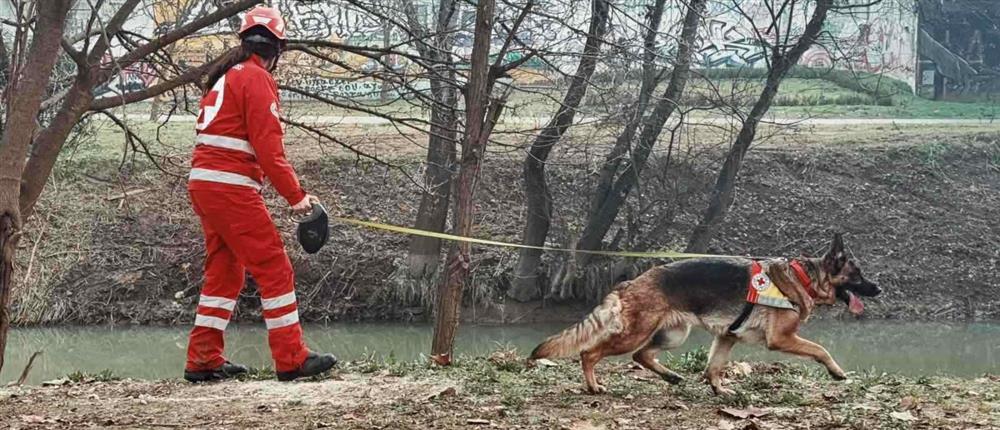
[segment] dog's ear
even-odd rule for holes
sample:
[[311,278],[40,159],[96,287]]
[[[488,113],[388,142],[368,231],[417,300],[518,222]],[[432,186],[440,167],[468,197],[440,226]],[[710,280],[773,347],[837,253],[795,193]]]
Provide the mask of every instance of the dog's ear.
[[842,237],[841,233],[835,233],[831,247],[823,258],[823,262],[824,270],[832,274],[839,272],[846,262],[847,258],[844,249]]

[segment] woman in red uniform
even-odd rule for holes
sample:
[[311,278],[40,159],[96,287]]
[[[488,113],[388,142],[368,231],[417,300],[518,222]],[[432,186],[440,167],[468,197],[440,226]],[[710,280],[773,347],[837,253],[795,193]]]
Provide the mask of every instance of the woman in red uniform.
[[281,239],[260,194],[265,176],[296,213],[308,213],[318,199],[303,190],[293,169],[285,157],[277,86],[271,75],[286,40],[284,20],[274,8],[258,7],[247,13],[239,33],[242,45],[209,73],[196,127],[197,134],[188,187],[193,207],[201,221],[206,239],[205,279],[188,348],[185,379],[195,382],[223,379],[244,373],[249,369],[225,360],[223,335],[244,284],[246,270],[258,285],[271,350],[278,379],[284,381],[325,372],[337,363],[332,354],[319,354],[309,351],[303,341],[296,304],[293,270]]

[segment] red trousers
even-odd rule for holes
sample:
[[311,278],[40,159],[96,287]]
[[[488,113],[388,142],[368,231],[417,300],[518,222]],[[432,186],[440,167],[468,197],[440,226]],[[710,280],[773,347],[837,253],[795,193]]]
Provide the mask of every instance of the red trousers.
[[188,347],[186,369],[193,371],[214,369],[224,363],[224,332],[245,282],[245,271],[249,271],[259,288],[265,322],[276,371],[283,372],[297,370],[304,361],[308,352],[302,338],[294,289],[294,273],[280,236],[260,194],[251,188],[218,184],[219,190],[198,189],[189,191],[194,210],[200,218],[206,239],[206,256],[203,285],[196,316]]

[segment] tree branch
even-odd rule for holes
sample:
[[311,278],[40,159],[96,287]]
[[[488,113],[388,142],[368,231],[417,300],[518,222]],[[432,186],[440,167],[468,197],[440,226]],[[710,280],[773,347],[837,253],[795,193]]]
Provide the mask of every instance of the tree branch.
[[[167,46],[202,29],[231,16],[260,2],[259,0],[239,0],[233,3],[218,9],[214,12],[202,17],[154,39],[150,42],[126,53],[117,62],[120,68],[125,68],[141,60],[150,54]],[[111,75],[113,70],[105,70],[98,76],[97,82],[105,82]]]
[[225,56],[221,56],[210,62],[190,69],[175,77],[144,89],[126,93],[118,96],[109,96],[96,99],[92,101],[89,107],[89,111],[99,111],[145,100],[162,94],[181,86],[197,82],[208,70],[219,62]]

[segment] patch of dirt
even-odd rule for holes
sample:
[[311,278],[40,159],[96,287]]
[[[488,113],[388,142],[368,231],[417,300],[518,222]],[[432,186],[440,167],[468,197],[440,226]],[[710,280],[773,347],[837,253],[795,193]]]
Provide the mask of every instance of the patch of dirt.
[[[995,211],[1000,205],[1000,134],[994,132],[962,133],[921,128],[910,132],[886,126],[867,129],[811,128],[775,137],[749,153],[740,180],[734,205],[711,252],[760,256],[794,256],[804,251],[820,254],[834,231],[845,232],[846,243],[868,277],[882,284],[884,296],[866,301],[868,317],[947,320],[1000,319],[1000,228]],[[92,179],[107,174],[109,166],[83,162],[59,167],[18,252],[14,314],[18,324],[59,323],[96,324],[186,324],[191,320],[202,278],[203,247],[199,225],[189,206],[184,178],[168,176],[151,169],[130,171],[125,188],[149,190],[122,200],[122,186]],[[330,243],[317,255],[306,255],[294,244],[293,226],[273,192],[266,193],[296,269],[300,315],[305,321],[368,320],[426,320],[435,281],[413,283],[403,276],[408,237],[334,224]],[[719,148],[698,142],[705,136],[690,131],[674,148],[668,161],[665,151],[657,153],[608,237],[621,237],[617,250],[682,249],[699,217],[718,168]],[[408,226],[414,219],[420,195],[420,156],[407,153],[394,160],[398,169],[310,150],[308,145],[291,145],[291,151],[306,188],[349,217]],[[575,292],[579,302],[555,312],[549,303],[511,304],[505,298],[517,253],[510,249],[476,248],[473,277],[465,297],[479,322],[506,321],[574,320],[622,277],[660,262],[640,261],[625,265],[617,260],[599,260]],[[592,136],[575,136],[554,155],[549,173],[555,204],[550,243],[567,247],[582,226],[595,167],[605,153],[587,145]],[[475,236],[517,243],[524,221],[521,181],[521,152],[489,155],[478,187]],[[259,300],[251,279],[239,302],[235,320],[259,321]],[[565,256],[546,254],[542,271],[553,274],[565,261]]]
[[0,415],[9,429],[72,429],[84,427],[253,429],[306,428],[393,429],[524,428],[581,430],[588,429],[807,429],[826,428],[849,429],[894,428],[935,429],[948,428],[983,429],[1000,427],[1000,382],[994,375],[970,380],[935,377],[912,379],[883,374],[852,374],[847,382],[830,381],[817,369],[794,366],[742,363],[740,372],[732,372],[734,396],[713,396],[693,372],[680,385],[668,385],[649,372],[623,364],[604,363],[597,367],[610,391],[605,395],[589,395],[581,391],[579,366],[573,364],[528,368],[482,358],[469,358],[446,370],[417,364],[393,368],[403,376],[389,376],[385,370],[365,374],[337,373],[329,379],[312,382],[288,383],[250,381],[197,385],[170,381],[150,382],[127,381],[76,384],[53,387],[12,387],[0,389]]
[[419,399],[428,400],[454,386],[431,380],[416,381],[405,377],[344,375],[318,382],[282,383],[275,381],[251,381],[196,385],[180,382],[152,382],[130,381],[83,384],[64,387],[12,389],[0,391],[0,398],[5,398],[2,415],[11,418],[8,428],[77,428],[85,426],[139,428],[150,427],[211,428],[300,428],[313,427],[342,417],[331,414],[332,411],[348,409],[363,405],[367,407],[383,407]]

